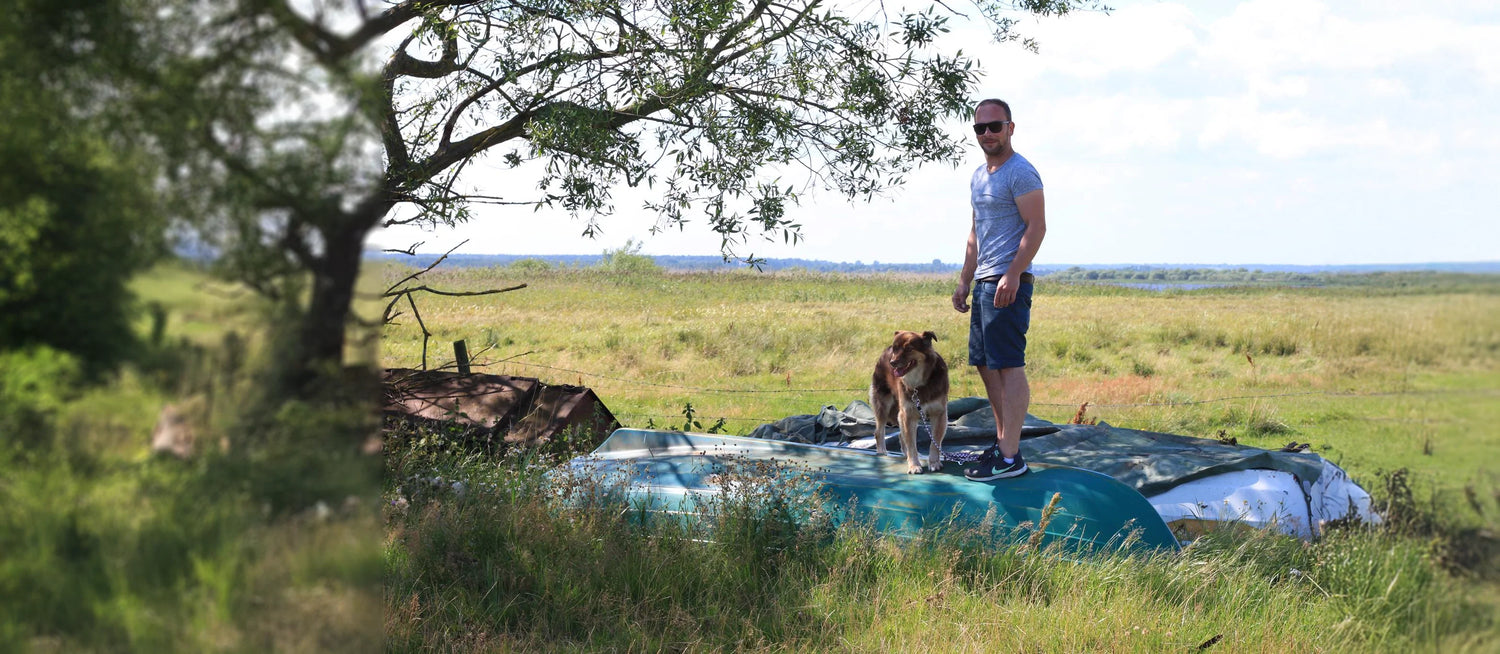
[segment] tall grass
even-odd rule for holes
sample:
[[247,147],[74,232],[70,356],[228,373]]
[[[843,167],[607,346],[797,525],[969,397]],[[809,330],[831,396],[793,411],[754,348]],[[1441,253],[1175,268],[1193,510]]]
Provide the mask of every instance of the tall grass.
[[977,528],[955,525],[908,539],[882,535],[856,522],[835,528],[814,516],[819,498],[777,483],[742,489],[709,506],[701,522],[643,519],[602,481],[559,476],[552,460],[514,453],[503,459],[447,458],[436,484],[431,460],[397,456],[388,475],[385,629],[391,651],[533,651],[829,651],[1186,651],[1217,637],[1220,651],[1402,651],[1414,647],[1493,645],[1494,622],[1462,598],[1462,584],[1443,573],[1421,542],[1364,530],[1344,530],[1312,545],[1272,532],[1213,531],[1180,555],[1138,556],[1105,553],[1082,560],[1023,542],[1001,545]]
[[[1167,293],[1040,281],[1036,292],[1027,364],[1036,416],[1064,422],[1086,401],[1091,415],[1114,424],[1207,437],[1231,437],[1265,447],[1310,441],[1360,474],[1408,466],[1455,490],[1478,472],[1483,453],[1500,446],[1500,434],[1483,427],[1500,419],[1500,330],[1500,279],[1480,277],[1454,289],[1392,291],[1381,287],[1212,289]],[[469,269],[434,270],[433,286],[465,291],[527,283],[525,291],[475,298],[428,298],[421,311],[438,344],[461,339],[493,346],[478,369],[592,386],[627,425],[665,424],[689,401],[709,422],[723,417],[731,433],[747,433],[763,423],[862,398],[875,356],[896,329],[931,329],[938,334],[937,348],[951,366],[955,396],[983,395],[982,385],[967,361],[967,316],[950,309],[951,280],[940,276],[659,272],[621,275],[593,269]],[[380,353],[385,366],[419,366],[422,336],[413,321],[386,329]],[[376,277],[396,278],[404,268],[373,268]]]
[[[1064,422],[1089,401],[1088,415],[1119,425],[1278,447],[1296,439],[1344,466],[1391,510],[1418,517],[1399,530],[1338,529],[1317,543],[1230,528],[1200,539],[1179,557],[1105,555],[1080,561],[1020,544],[1004,547],[959,526],[901,540],[850,524],[830,530],[796,510],[766,521],[764,495],[735,495],[708,523],[740,525],[705,535],[676,522],[629,520],[629,507],[558,505],[549,460],[464,458],[427,442],[425,454],[387,456],[386,629],[393,650],[822,651],[1192,651],[1491,651],[1500,646],[1495,617],[1499,599],[1492,532],[1497,529],[1493,459],[1500,421],[1500,279],[1468,278],[1438,286],[1220,289],[1162,294],[1109,287],[1039,283],[1028,360],[1036,415]],[[432,285],[466,291],[527,282],[528,290],[480,299],[430,298],[422,313],[440,340],[479,339],[493,347],[479,369],[591,386],[626,424],[678,425],[689,403],[702,425],[723,418],[731,432],[863,397],[873,359],[896,329],[932,329],[953,371],[955,395],[980,395],[982,386],[966,363],[967,318],[948,307],[952,281],[937,276],[633,272],[525,267],[436,271]],[[385,365],[414,365],[421,343],[414,324],[387,328],[381,354]],[[426,479],[428,491],[414,493],[411,479]]]
[[[378,526],[375,516],[376,477],[366,472],[372,459],[334,446],[331,434],[374,433],[368,409],[355,418],[330,409],[341,404],[312,396],[299,403],[267,403],[253,392],[265,360],[262,308],[244,296],[202,292],[212,282],[185,268],[168,266],[135,280],[134,289],[155,309],[137,324],[147,345],[111,374],[88,379],[66,354],[40,350],[0,353],[0,651],[73,652],[301,652],[368,651],[380,648]],[[193,456],[188,461],[151,453],[148,446],[158,413],[168,401],[181,406],[196,434]]]

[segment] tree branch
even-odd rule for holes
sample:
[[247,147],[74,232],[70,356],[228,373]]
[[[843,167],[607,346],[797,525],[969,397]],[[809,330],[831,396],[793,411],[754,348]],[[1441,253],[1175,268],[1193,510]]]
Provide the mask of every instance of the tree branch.
[[306,19],[293,10],[286,0],[257,0],[256,4],[263,9],[301,45],[316,56],[321,63],[334,69],[341,69],[350,56],[366,47],[371,42],[423,13],[449,7],[461,7],[481,4],[484,0],[408,0],[392,6],[364,22],[351,34],[340,36],[328,30],[320,23]]

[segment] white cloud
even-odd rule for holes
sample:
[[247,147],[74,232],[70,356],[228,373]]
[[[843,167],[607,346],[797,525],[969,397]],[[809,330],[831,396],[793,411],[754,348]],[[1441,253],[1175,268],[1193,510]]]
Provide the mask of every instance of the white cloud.
[[1373,71],[1425,57],[1441,57],[1451,65],[1471,67],[1494,83],[1500,74],[1500,57],[1495,46],[1500,30],[1496,25],[1475,25],[1448,18],[1440,18],[1414,13],[1422,10],[1420,5],[1410,5],[1405,13],[1361,21],[1334,15],[1327,4],[1297,0],[1255,0],[1238,4],[1233,13],[1208,25],[1208,37],[1201,53],[1206,60],[1226,64],[1252,77],[1293,73],[1304,70],[1343,71]]
[[1394,78],[1376,77],[1367,81],[1366,86],[1368,92],[1371,96],[1384,98],[1389,97],[1408,98],[1412,95],[1409,86],[1402,80]]
[[1095,13],[1071,14],[1063,18],[1038,20],[1028,32],[1040,42],[1046,71],[1091,79],[1122,71],[1150,71],[1169,59],[1193,48],[1198,42],[1195,20],[1190,9],[1181,5],[1165,3],[1125,6],[1109,14]]
[[1273,79],[1269,78],[1256,78],[1250,80],[1250,94],[1256,98],[1280,99],[1301,98],[1308,95],[1310,86],[1309,77],[1304,75],[1292,75]]
[[1193,102],[1186,100],[1173,100],[1120,93],[1107,96],[1082,95],[1041,101],[1027,111],[1038,118],[1018,121],[1016,136],[1019,149],[1027,143],[1047,143],[1050,147],[1067,148],[1086,155],[1116,155],[1146,151],[1162,152],[1175,150],[1184,137],[1183,123],[1194,110]]
[[1434,135],[1404,133],[1398,136],[1384,118],[1367,119],[1341,124],[1310,116],[1299,110],[1267,111],[1249,103],[1221,102],[1205,125],[1199,137],[1200,146],[1210,148],[1235,140],[1243,142],[1260,154],[1278,159],[1297,158],[1316,152],[1354,148],[1368,148],[1423,152],[1430,153],[1438,148],[1438,140]]

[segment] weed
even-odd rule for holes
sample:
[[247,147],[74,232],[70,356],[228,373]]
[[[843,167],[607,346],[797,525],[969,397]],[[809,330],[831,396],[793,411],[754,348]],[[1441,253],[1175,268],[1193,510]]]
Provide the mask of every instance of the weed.
[[1156,373],[1156,369],[1149,364],[1136,359],[1131,359],[1130,363],[1132,374],[1141,377],[1153,377]]

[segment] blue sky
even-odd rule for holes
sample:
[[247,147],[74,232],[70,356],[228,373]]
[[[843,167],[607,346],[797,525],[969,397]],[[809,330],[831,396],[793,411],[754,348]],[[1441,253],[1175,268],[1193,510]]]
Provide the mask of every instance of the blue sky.
[[[1038,166],[1046,186],[1048,233],[1036,263],[1293,264],[1309,265],[1500,260],[1500,3],[1476,0],[1325,2],[1253,0],[1245,2],[1111,2],[1113,12],[1026,21],[1021,30],[1040,41],[1041,54],[990,42],[978,26],[957,26],[950,42],[979,59],[985,72],[979,95],[1005,98],[1015,109],[1015,148]],[[815,193],[790,212],[804,227],[802,244],[750,241],[739,253],[770,257],[897,262],[960,261],[970,218],[966,180],[983,157],[974,145],[959,168],[928,166],[888,197],[855,204],[833,193]],[[633,211],[641,200],[621,192],[600,237],[582,238],[583,223],[562,212],[534,212],[529,208],[477,207],[475,222],[434,232],[395,228],[372,235],[371,247],[405,247],[422,240],[421,252],[440,252],[468,238],[460,253],[587,254],[641,240],[645,254],[718,254],[719,239],[700,223],[680,233],[648,234],[655,218]],[[509,196],[532,185],[495,166],[478,165],[466,180],[482,193]],[[876,2],[845,2],[855,16],[872,17]]]

